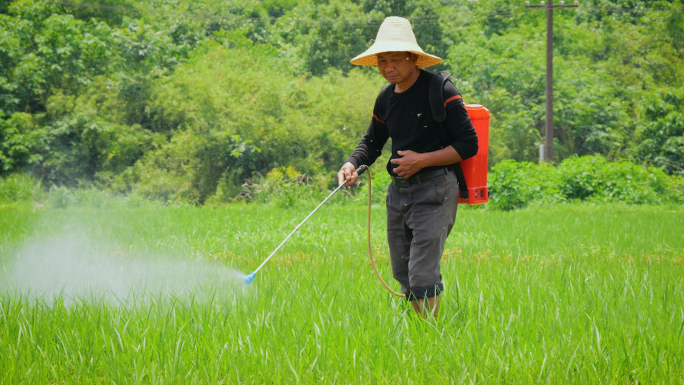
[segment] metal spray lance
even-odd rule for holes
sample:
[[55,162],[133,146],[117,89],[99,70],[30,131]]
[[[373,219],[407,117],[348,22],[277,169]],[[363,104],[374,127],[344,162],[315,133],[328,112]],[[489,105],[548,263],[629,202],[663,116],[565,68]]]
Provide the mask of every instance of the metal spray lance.
[[[243,281],[247,284],[251,284],[256,274],[273,256],[290,238],[294,233],[298,231],[301,227],[317,211],[334,195],[344,186],[349,179],[348,178],[341,184],[326,198],[298,225],[294,229],[277,247],[262,263],[258,268],[244,278]],[[369,167],[365,165],[361,165],[355,172],[359,175],[365,172]]]

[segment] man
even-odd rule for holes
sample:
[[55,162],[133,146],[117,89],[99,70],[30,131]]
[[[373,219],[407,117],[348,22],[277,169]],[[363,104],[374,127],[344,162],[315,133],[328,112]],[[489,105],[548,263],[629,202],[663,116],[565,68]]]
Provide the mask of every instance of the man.
[[408,20],[397,17],[388,17],[381,26],[374,44],[368,50],[351,61],[354,65],[377,65],[381,75],[390,83],[390,94],[384,116],[380,117],[379,102],[376,98],[372,119],[366,134],[337,174],[340,184],[348,178],[347,186],[353,185],[359,179],[355,170],[362,164],[371,165],[376,160],[388,138],[392,137],[392,155],[386,169],[393,178],[386,196],[387,216],[387,232],[394,278],[400,283],[402,291],[417,313],[427,318],[430,311],[437,318],[439,303],[439,294],[444,290],[440,272],[440,261],[446,240],[454,224],[458,200],[458,184],[452,165],[475,155],[478,149],[477,136],[465,109],[462,98],[452,83],[445,81],[443,93],[447,115],[441,126],[433,117],[429,101],[429,87],[433,74],[419,69],[440,63],[442,59],[425,53],[418,45]]

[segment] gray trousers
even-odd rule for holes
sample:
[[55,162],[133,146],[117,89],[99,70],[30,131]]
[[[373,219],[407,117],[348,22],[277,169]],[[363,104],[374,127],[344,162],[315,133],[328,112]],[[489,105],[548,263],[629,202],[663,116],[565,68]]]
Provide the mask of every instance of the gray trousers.
[[387,233],[393,273],[393,277],[400,283],[402,291],[408,300],[437,296],[443,289],[440,270],[440,261],[448,235],[453,227],[456,215],[458,200],[458,183],[453,170],[444,175],[405,187],[390,183],[386,196],[387,218]]

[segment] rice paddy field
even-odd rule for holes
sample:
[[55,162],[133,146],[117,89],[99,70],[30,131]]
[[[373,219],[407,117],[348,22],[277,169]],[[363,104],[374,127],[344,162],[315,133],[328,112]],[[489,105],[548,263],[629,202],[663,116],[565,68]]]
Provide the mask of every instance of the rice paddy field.
[[[503,212],[461,208],[441,264],[445,283],[439,320],[423,320],[401,299],[390,296],[374,276],[365,247],[365,207],[362,201],[325,206],[279,252],[248,287],[240,279],[254,269],[315,206],[290,209],[264,205],[233,205],[219,208],[175,207],[121,207],[113,209],[5,207],[0,209],[0,384],[88,383],[93,384],[181,383],[270,384],[313,383],[347,384],[580,383],[593,384],[684,383],[684,209],[677,207],[571,204]],[[384,207],[374,208],[374,250],[383,276],[393,287],[384,232]]]

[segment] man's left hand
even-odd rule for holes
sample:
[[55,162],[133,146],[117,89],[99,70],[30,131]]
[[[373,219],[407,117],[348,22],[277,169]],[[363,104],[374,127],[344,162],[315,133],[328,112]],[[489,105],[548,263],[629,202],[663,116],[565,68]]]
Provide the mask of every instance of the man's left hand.
[[397,154],[403,158],[391,159],[390,163],[399,165],[398,167],[394,168],[394,172],[401,177],[406,178],[410,177],[425,167],[421,164],[423,163],[423,158],[422,154],[409,150],[405,151],[398,151]]

